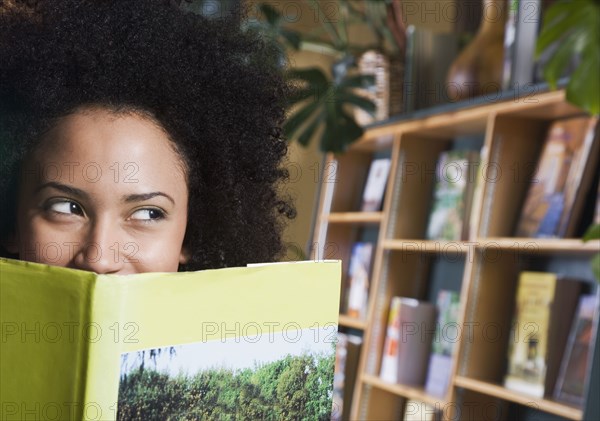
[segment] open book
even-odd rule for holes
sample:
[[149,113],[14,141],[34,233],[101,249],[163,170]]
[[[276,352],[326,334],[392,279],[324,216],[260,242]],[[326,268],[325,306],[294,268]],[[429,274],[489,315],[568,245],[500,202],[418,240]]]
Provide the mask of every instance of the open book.
[[341,271],[339,261],[305,262],[177,273],[151,273],[123,276],[105,275],[0,258],[0,319],[2,330],[0,369],[0,400],[3,420],[32,419],[89,420],[126,419],[162,420],[171,419],[293,419],[300,415],[315,419],[330,419]]

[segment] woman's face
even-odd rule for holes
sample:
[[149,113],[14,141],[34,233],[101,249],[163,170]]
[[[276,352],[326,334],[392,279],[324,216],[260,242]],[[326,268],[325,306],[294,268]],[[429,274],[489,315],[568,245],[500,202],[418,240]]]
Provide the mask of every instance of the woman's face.
[[90,108],[64,117],[46,134],[33,154],[26,159],[19,194],[15,248],[20,259],[102,273],[125,274],[148,272],[174,272],[186,259],[182,246],[187,222],[188,193],[184,167],[166,133],[152,120],[133,113],[119,114],[100,108]]

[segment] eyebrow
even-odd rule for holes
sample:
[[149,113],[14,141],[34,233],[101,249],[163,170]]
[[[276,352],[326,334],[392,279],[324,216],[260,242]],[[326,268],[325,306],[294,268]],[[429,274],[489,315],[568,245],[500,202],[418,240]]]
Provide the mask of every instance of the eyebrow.
[[76,196],[87,199],[89,198],[89,195],[84,191],[80,189],[60,183],[56,182],[47,182],[38,187],[35,191],[35,194],[42,190],[46,188],[53,188],[55,189],[71,195]]
[[161,192],[149,192],[151,193],[131,194],[123,197],[122,201],[126,203],[137,202],[148,200],[155,197],[160,196],[167,198],[175,206],[175,201],[171,197],[165,193]]
[[[80,189],[57,182],[47,182],[37,188],[34,193],[37,193],[45,188],[52,188],[74,196],[86,199],[89,199],[89,194]],[[175,202],[172,197],[165,193],[159,191],[155,192],[131,194],[122,197],[122,202],[127,203],[138,202],[145,201],[158,196],[166,197],[174,206]]]

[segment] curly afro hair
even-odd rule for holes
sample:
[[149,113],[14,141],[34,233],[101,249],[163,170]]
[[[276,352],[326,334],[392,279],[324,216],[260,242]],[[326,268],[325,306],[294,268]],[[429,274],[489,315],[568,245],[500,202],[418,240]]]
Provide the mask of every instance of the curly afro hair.
[[[0,152],[1,238],[8,238],[14,231],[20,165],[24,156],[32,150],[56,119],[85,106],[101,106],[118,113],[137,112],[150,116],[166,130],[187,167],[189,199],[188,219],[184,244],[191,257],[179,270],[195,270],[244,265],[251,262],[275,261],[284,253],[280,234],[287,221],[296,215],[290,198],[279,195],[277,187],[289,176],[282,163],[288,151],[281,128],[285,115],[284,101],[291,91],[272,59],[275,49],[259,35],[243,32],[239,29],[239,15],[210,19],[182,10],[166,0],[67,0],[18,3],[0,0]],[[15,258],[2,248],[0,255]]]

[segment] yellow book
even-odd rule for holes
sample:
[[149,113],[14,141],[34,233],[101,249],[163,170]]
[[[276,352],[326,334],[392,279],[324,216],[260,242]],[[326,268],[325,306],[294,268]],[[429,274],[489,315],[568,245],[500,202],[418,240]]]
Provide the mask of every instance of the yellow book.
[[535,272],[521,272],[518,283],[515,312],[509,347],[509,366],[504,385],[509,389],[540,398],[552,393],[568,335],[571,322],[581,289],[581,283],[574,280],[559,278],[555,273]]
[[294,410],[326,418],[330,412],[341,272],[339,261],[305,262],[177,273],[149,273],[125,276],[105,275],[0,258],[0,323],[1,327],[0,398],[2,420],[43,419],[78,420],[143,419],[215,419],[225,415],[235,418],[251,406],[255,416],[278,419],[294,416]]

